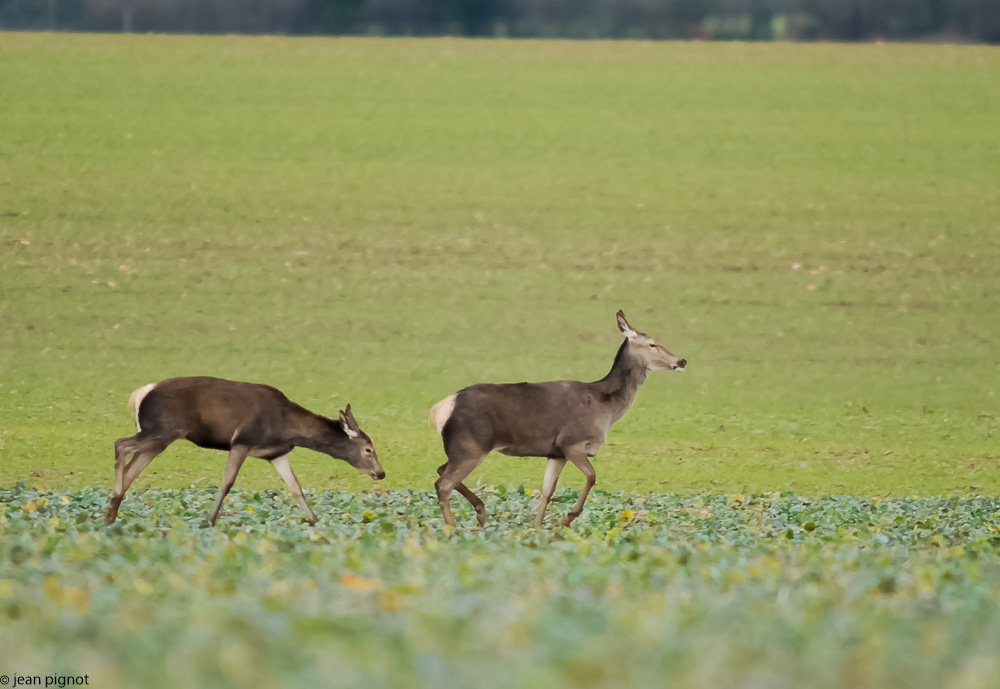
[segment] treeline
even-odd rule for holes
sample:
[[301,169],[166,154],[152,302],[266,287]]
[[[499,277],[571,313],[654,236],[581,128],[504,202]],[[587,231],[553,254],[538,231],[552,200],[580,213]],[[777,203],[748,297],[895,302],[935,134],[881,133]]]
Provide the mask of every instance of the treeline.
[[599,38],[743,40],[926,40],[1000,43],[1000,0],[0,0],[0,29],[40,30],[403,36],[459,35],[476,37]]

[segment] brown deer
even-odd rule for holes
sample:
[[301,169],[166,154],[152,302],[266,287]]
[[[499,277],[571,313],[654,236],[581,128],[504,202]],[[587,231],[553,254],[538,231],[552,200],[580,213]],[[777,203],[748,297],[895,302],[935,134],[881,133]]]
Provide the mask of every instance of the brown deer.
[[465,388],[435,404],[430,411],[430,423],[442,437],[447,460],[438,470],[439,478],[435,485],[445,524],[454,527],[455,521],[449,503],[451,492],[456,489],[475,507],[479,525],[484,527],[486,515],[483,501],[462,482],[494,450],[510,456],[547,458],[541,502],[534,520],[534,528],[540,528],[561,471],[569,460],[586,476],[586,486],[575,505],[566,516],[563,525],[567,526],[581,513],[587,497],[596,482],[596,473],[589,459],[597,454],[611,427],[628,410],[649,370],[684,370],[687,362],[656,343],[650,336],[631,327],[620,309],[617,313],[618,328],[626,338],[619,348],[610,372],[596,382],[561,381],[507,384],[480,384]]
[[289,400],[282,392],[271,386],[206,377],[180,377],[142,386],[130,394],[129,407],[135,418],[138,432],[133,436],[117,440],[115,444],[115,485],[106,516],[106,525],[114,522],[125,493],[142,471],[175,440],[185,439],[201,447],[229,451],[222,488],[208,519],[214,526],[225,498],[234,484],[247,456],[268,460],[297,500],[312,525],[318,520],[306,500],[300,484],[289,463],[289,454],[296,446],[311,449],[345,461],[378,481],[386,477],[369,437],[361,430],[348,404],[336,421],[314,413]]

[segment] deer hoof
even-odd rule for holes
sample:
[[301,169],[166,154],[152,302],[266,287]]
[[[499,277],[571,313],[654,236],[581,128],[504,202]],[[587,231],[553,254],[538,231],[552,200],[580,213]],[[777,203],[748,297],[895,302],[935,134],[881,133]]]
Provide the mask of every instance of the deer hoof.
[[105,520],[105,525],[111,525],[117,520],[118,512],[122,499],[113,497],[107,509]]

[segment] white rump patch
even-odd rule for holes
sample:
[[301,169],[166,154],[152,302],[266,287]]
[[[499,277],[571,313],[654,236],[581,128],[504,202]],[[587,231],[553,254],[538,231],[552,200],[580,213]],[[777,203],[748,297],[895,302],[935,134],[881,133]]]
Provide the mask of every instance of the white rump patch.
[[139,411],[142,401],[155,386],[155,384],[149,384],[142,386],[131,393],[128,404],[134,415],[138,432],[142,432],[139,421]]
[[431,408],[429,417],[430,425],[441,435],[444,427],[452,414],[454,410],[457,395],[453,394],[440,401]]

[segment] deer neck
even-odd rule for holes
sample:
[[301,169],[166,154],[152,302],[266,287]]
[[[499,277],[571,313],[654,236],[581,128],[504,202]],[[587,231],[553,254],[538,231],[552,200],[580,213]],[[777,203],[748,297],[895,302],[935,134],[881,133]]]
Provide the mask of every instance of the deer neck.
[[646,378],[647,370],[644,364],[629,355],[627,339],[618,350],[612,368],[606,376],[593,384],[596,390],[602,394],[603,398],[612,410],[613,422],[621,418],[634,401],[639,388]]
[[346,438],[346,435],[340,427],[339,422],[309,411],[303,408],[296,415],[293,426],[294,437],[293,442],[296,446],[328,454],[340,446]]

